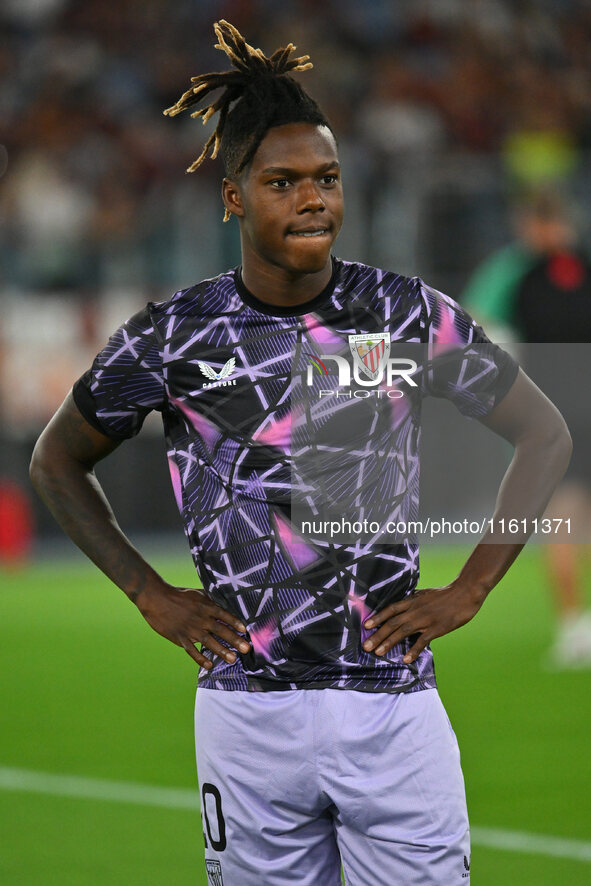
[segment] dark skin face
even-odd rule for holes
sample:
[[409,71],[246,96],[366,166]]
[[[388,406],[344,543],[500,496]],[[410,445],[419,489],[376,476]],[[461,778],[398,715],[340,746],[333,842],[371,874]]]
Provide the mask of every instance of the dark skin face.
[[297,305],[312,299],[321,292],[328,283],[332,273],[331,250],[342,223],[344,206],[336,142],[329,128],[303,123],[294,123],[272,128],[267,133],[248,168],[235,180],[228,178],[223,180],[222,193],[225,207],[240,220],[243,280],[248,289],[262,301],[281,306]]

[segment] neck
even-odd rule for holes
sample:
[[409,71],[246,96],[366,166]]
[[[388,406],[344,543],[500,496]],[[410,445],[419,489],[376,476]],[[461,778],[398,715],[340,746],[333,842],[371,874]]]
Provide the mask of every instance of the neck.
[[263,262],[255,256],[248,256],[243,253],[242,276],[243,283],[252,294],[261,301],[273,305],[284,307],[295,306],[311,300],[321,293],[324,288],[329,284],[332,274],[332,262],[329,255],[326,265],[319,271],[309,273],[292,271]]

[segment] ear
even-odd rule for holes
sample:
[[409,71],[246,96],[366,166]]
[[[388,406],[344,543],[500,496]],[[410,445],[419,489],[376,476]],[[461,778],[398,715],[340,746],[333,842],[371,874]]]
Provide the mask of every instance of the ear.
[[226,211],[241,218],[245,215],[239,185],[237,182],[229,178],[224,178],[222,184],[222,198]]

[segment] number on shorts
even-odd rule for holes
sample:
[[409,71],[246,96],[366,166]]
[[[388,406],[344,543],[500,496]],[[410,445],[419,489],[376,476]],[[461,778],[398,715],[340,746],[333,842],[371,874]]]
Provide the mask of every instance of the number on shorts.
[[[208,837],[212,848],[217,852],[221,852],[225,850],[227,844],[225,822],[222,810],[222,801],[220,793],[218,789],[215,785],[208,783],[204,783],[202,787],[202,807],[203,815],[206,831],[204,835],[206,848],[208,848]],[[217,822],[217,839],[213,838],[209,819],[206,798],[208,794],[214,797]]]

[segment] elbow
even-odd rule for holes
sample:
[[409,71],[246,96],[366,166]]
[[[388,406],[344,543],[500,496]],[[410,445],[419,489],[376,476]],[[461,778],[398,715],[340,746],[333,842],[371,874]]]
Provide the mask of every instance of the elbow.
[[573,449],[573,441],[568,427],[562,415],[557,412],[554,421],[541,432],[536,438],[536,446],[541,448],[548,465],[553,464],[562,477],[569,464]]
[[50,449],[45,438],[45,432],[38,439],[33,451],[29,466],[29,475],[31,483],[35,490],[40,494],[50,478],[54,475],[56,467],[56,458],[51,454]]
[[42,487],[44,478],[46,471],[46,467],[44,461],[42,438],[39,438],[34,448],[29,466],[29,477],[32,485],[38,493]]
[[557,452],[565,461],[565,470],[570,460],[573,448],[573,441],[568,427],[562,415],[558,413],[555,427],[553,428],[552,445]]
[[564,458],[564,472],[567,469],[571,459],[573,448],[573,441],[567,425],[563,420],[564,429],[561,437],[560,444],[563,460]]

